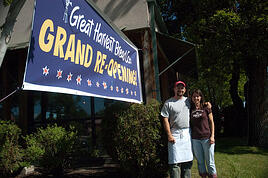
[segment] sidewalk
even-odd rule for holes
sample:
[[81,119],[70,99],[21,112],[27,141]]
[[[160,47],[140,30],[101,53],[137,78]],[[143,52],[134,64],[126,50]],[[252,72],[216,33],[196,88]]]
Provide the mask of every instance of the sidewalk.
[[[68,178],[81,178],[85,177],[98,178],[121,178],[119,169],[119,165],[112,160],[108,155],[104,155],[94,160],[92,159],[85,159],[81,161],[73,167],[69,169],[66,169],[64,175],[61,177]],[[54,177],[56,176],[50,175],[43,175],[38,168],[35,168],[35,171],[29,175],[23,177],[32,178],[37,178]],[[21,176],[17,176],[16,178],[21,178]]]
[[72,177],[70,178],[77,177],[94,177],[113,178],[119,178],[120,176],[119,165],[112,160],[109,156],[105,155],[104,155],[94,162],[94,160],[90,163],[86,163],[82,164],[78,167],[71,169],[67,170],[66,177]]

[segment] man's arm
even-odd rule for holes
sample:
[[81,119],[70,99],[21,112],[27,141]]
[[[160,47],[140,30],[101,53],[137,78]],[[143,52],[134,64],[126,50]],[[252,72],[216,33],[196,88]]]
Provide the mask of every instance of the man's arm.
[[165,130],[168,137],[168,141],[172,143],[175,143],[175,139],[172,135],[170,129],[170,125],[168,121],[168,118],[164,117],[163,120],[163,125]]

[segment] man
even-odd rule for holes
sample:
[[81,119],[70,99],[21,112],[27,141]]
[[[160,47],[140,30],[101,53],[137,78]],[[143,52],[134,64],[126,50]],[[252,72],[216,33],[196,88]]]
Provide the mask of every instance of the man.
[[170,178],[181,178],[179,177],[190,178],[191,176],[191,170],[193,157],[191,143],[190,130],[189,126],[190,106],[190,99],[184,96],[186,89],[186,85],[183,81],[179,81],[174,84],[174,96],[166,101],[161,111],[161,115],[163,116],[163,125],[168,137],[168,163],[170,166]]

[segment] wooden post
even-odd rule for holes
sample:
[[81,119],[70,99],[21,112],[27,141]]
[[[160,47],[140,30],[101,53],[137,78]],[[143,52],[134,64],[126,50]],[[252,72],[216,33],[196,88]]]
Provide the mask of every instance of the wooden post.
[[160,85],[159,76],[158,57],[157,52],[157,43],[155,27],[155,2],[153,2],[149,1],[148,4],[149,4],[150,18],[150,23],[152,43],[153,62],[154,66],[153,68],[154,70],[155,85],[156,99],[159,101],[161,101]]
[[153,94],[152,90],[153,91],[154,78],[152,74],[153,74],[152,67],[152,58],[150,54],[151,54],[151,47],[149,31],[147,30],[145,30],[143,35],[142,38],[142,46],[143,62],[143,66],[144,72],[143,70],[144,76],[144,82],[145,94],[144,103],[148,102],[149,101],[153,98],[154,98]]
[[[22,130],[23,135],[26,135],[28,130],[28,122],[29,116],[28,109],[29,105],[28,100],[28,91],[21,91],[19,94],[19,126]],[[26,55],[27,54],[26,51],[28,50],[17,50],[19,51],[15,51],[15,52],[17,56],[18,68],[17,67],[18,72],[18,76],[17,77],[19,85],[21,85],[23,81],[24,71],[25,67]]]
[[90,98],[91,104],[91,121],[92,137],[92,145],[95,149],[96,145],[96,131],[95,116],[95,106],[94,97],[92,97]]

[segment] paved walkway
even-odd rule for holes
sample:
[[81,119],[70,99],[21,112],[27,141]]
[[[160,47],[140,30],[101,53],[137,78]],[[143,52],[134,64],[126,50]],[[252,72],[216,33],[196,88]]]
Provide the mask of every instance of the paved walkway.
[[114,178],[120,178],[119,165],[113,161],[110,157],[106,156],[102,156],[98,161],[97,160],[95,165],[93,161],[91,164],[92,165],[87,165],[87,164],[79,166],[79,167],[68,170],[67,169],[66,177],[95,177]]
[[[74,167],[67,169],[62,177],[67,178],[82,178],[86,177],[99,178],[122,178],[122,176],[120,176],[119,165],[113,161],[110,157],[105,155],[95,160],[92,159],[87,161],[82,161]],[[37,178],[54,177],[56,176],[51,175],[43,175],[37,167],[34,172],[29,175],[23,177],[32,178]],[[21,176],[17,176],[16,178],[21,178]]]

